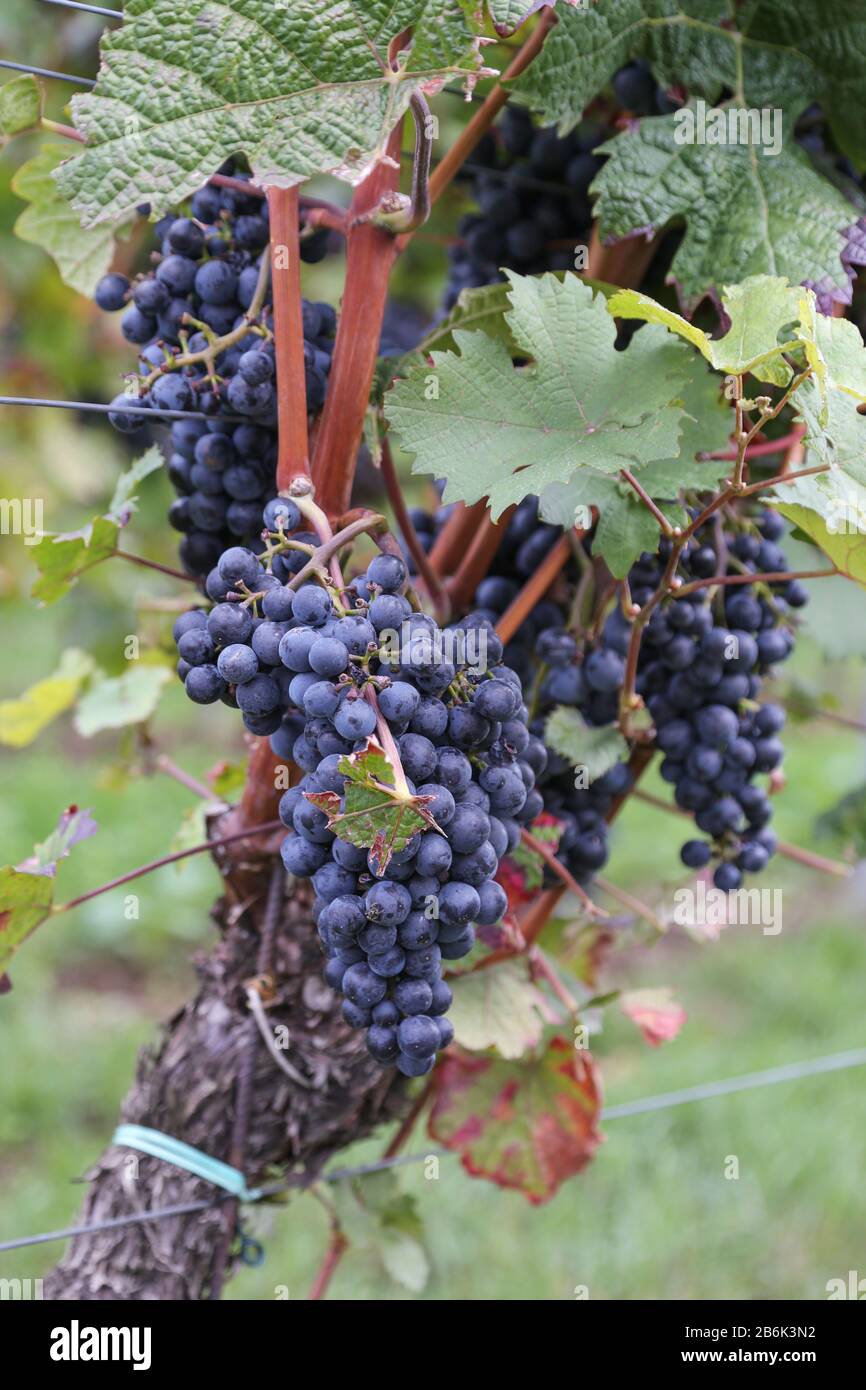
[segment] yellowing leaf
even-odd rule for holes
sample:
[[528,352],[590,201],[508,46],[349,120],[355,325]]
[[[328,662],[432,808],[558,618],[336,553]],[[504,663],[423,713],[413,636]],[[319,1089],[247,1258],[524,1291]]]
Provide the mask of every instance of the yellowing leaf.
[[0,743],[19,748],[31,743],[57,716],[72,707],[84,685],[94,672],[95,664],[91,656],[80,649],[70,648],[63,653],[58,669],[54,674],[39,681],[16,698],[0,702]]

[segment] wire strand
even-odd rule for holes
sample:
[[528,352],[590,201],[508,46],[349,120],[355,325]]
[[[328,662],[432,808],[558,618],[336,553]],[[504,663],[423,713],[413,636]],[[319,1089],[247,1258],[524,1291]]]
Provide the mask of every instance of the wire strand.
[[[677,1107],[686,1104],[789,1082],[809,1077],[866,1065],[866,1047],[708,1083],[606,1108],[601,1117],[603,1122]],[[217,1206],[230,1199],[230,1193],[221,1193],[211,1199],[145,1211],[90,1224],[55,1230],[0,1243],[0,1253],[44,1243],[97,1233],[130,1225],[200,1212]],[[413,1154],[396,1156],[349,1168],[333,1169],[316,1180],[330,1183],[349,1180],[427,1160],[431,1157],[454,1157],[454,1150],[440,1149]],[[261,1197],[265,1198],[287,1192],[304,1185],[304,1174],[297,1174],[287,1180],[259,1188]]]
[[56,79],[80,86],[91,87],[95,86],[94,80],[28,65],[0,59],[0,67],[32,75]]
[[[165,419],[173,420],[198,419],[209,421],[218,420],[230,423],[250,423],[252,417],[247,416],[226,414],[210,415],[203,412],[172,410],[126,404],[126,399],[121,403],[104,404],[78,401],[67,401],[43,398],[0,396],[0,405],[53,408],[74,410],[87,413],[108,413],[140,415],[155,419],[156,424]],[[130,401],[136,399],[130,396]]]
[[43,2],[78,11],[83,11],[114,19],[122,20],[124,17],[123,12],[85,3],[80,0],[43,0]]

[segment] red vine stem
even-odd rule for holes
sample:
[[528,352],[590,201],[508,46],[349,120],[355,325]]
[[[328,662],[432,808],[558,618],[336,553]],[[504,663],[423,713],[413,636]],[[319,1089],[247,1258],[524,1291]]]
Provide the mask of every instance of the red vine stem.
[[[548,590],[569,559],[571,552],[569,533],[564,533],[550,550],[541,564],[503,614],[496,625],[496,632],[504,643],[509,642],[521,626],[532,609]],[[573,533],[582,537],[582,531]]]
[[438,616],[442,621],[446,621],[451,609],[448,596],[428,556],[421,545],[410,517],[395,468],[389,440],[386,435],[382,442],[381,469],[386,493],[401,533],[418,572],[425,584]]
[[[740,491],[740,496],[749,496],[771,487],[790,484],[803,477],[828,472],[831,466],[825,463],[796,471],[792,471],[788,468],[783,472],[765,480],[751,484]],[[789,462],[796,461],[789,458]]]
[[455,573],[447,583],[448,592],[455,609],[463,608],[470,603],[479,584],[486,574],[500,543],[502,535],[514,508],[510,506],[495,523],[491,517],[489,511],[485,511],[478,529],[468,549],[459,564]]
[[[787,434],[774,440],[766,440],[748,446],[745,451],[745,458],[749,459],[771,455],[786,449],[797,443],[802,439],[805,432],[805,426],[799,424]],[[738,451],[734,449],[705,453],[699,453],[697,457],[701,460],[735,461],[738,457]]]
[[411,1107],[385,1149],[383,1154],[383,1158],[393,1158],[398,1154],[409,1137],[421,1113],[431,1096],[433,1085],[432,1078],[429,1078],[415,1098]]
[[349,510],[356,455],[361,440],[375,366],[391,268],[398,252],[397,240],[392,233],[362,219],[379,205],[383,195],[396,189],[399,178],[399,160],[402,138],[402,120],[388,138],[387,159],[381,161],[356,191],[350,211],[344,292],[325,403],[317,433],[313,465],[313,475],[318,503],[330,517],[339,515]]
[[196,583],[195,577],[157,562],[124,551],[116,548],[107,558],[117,557],[123,559],[138,566],[150,569],[187,583]]
[[667,518],[630,471],[622,468],[620,475],[635,492],[641,501],[658,523],[664,535],[670,537],[673,529]]
[[58,914],[72,909],[93,898],[173,862],[260,834],[271,833],[282,828],[278,819],[225,836],[216,838],[196,846],[167,855],[120,876],[65,903],[57,905],[52,909],[53,914]]
[[343,1255],[349,1246],[349,1241],[339,1226],[332,1223],[331,1232],[327,1251],[311,1287],[308,1297],[308,1301],[317,1301],[324,1298],[331,1280],[338,1266]]
[[486,501],[482,500],[469,506],[462,503],[456,503],[445,524],[435,541],[430,553],[430,560],[439,575],[450,575],[457,567],[486,511]]
[[602,244],[597,226],[594,222],[590,240],[586,273],[589,277],[625,287],[634,287],[641,281],[659,245],[660,236],[647,240],[641,233],[609,245]]
[[298,189],[269,188],[271,272],[277,373],[278,444],[277,485],[280,492],[286,491],[296,476],[309,476],[305,359],[301,298]]
[[557,875],[565,887],[579,898],[590,915],[604,917],[608,915],[593,902],[586,891],[574,878],[566,866],[559,861],[551,848],[533,836],[526,829],[521,829],[520,836],[522,843],[542,858],[551,871]]
[[282,794],[277,785],[277,770],[285,764],[273,753],[268,737],[256,738],[250,757],[244,789],[236,813],[240,826],[254,824],[270,819],[275,813]]
[[809,579],[838,576],[843,572],[834,566],[830,569],[788,572],[747,573],[730,575],[722,575],[696,580],[683,585],[672,592],[671,599],[678,599],[690,593],[705,587],[758,583],[775,583],[798,579]]

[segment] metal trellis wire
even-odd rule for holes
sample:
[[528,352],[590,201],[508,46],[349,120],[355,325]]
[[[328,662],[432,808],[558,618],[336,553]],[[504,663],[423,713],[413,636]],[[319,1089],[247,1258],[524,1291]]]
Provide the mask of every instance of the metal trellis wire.
[[[805,1078],[866,1065],[866,1047],[717,1081],[620,1104],[603,1110],[602,1122],[674,1108],[686,1104],[767,1087]],[[36,1245],[199,1212],[212,1209],[231,1199],[231,1193],[221,1192],[212,1198],[135,1213],[98,1222],[49,1231],[0,1243],[0,1253]],[[446,1148],[407,1155],[400,1155],[353,1167],[332,1169],[316,1181],[334,1183],[426,1161],[431,1157],[453,1157],[455,1152]],[[261,1199],[273,1196],[306,1186],[305,1175],[299,1174],[282,1182],[264,1186],[258,1189]]]

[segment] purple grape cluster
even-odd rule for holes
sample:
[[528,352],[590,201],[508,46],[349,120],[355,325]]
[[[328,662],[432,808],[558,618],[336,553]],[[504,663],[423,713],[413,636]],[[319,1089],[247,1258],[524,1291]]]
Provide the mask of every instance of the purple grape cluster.
[[[270,292],[256,321],[241,340],[215,357],[213,375],[205,361],[175,369],[170,363],[179,353],[204,351],[208,338],[187,316],[222,337],[245,324],[269,241],[267,199],[208,184],[192,197],[189,216],[163,218],[155,227],[160,243],[153,270],[133,281],[113,271],[96,287],[95,300],[104,311],[122,311],[121,328],[126,339],[139,347],[137,400],[124,393],[116,397],[109,418],[119,431],[135,435],[148,425],[148,418],[122,409],[132,403],[158,411],[200,412],[209,417],[172,422],[168,475],[178,495],[169,512],[169,522],[181,534],[180,559],[187,572],[203,578],[233,541],[249,544],[259,531],[263,504],[274,496],[277,447],[276,370]],[[307,402],[311,415],[324,404],[337,318],[330,304],[303,301]],[[321,249],[319,240],[302,238],[302,255],[317,260]],[[143,384],[156,369],[164,369],[147,388]]]
[[[365,1028],[370,1055],[413,1076],[425,1074],[454,1033],[444,1016],[452,994],[442,978],[442,963],[464,957],[474,946],[476,925],[495,926],[507,906],[506,893],[495,880],[501,858],[517,845],[521,831],[543,808],[534,780],[545,759],[543,744],[529,733],[520,677],[502,661],[502,646],[488,621],[469,618],[445,631],[407,599],[407,568],[399,557],[381,553],[342,595],[318,579],[299,583],[293,578],[308,557],[286,543],[297,538],[301,517],[293,500],[278,497],[264,508],[266,546],[260,555],[238,546],[228,548],[207,580],[215,607],[191,610],[175,622],[179,674],[191,699],[200,704],[220,700],[239,707],[248,731],[270,735],[273,751],[293,761],[304,775],[280,800],[280,817],[290,832],[281,849],[287,871],[313,882],[318,930],[328,960],[325,979],[344,995],[343,1014],[352,1026]],[[368,738],[394,741],[409,791],[421,798],[431,821],[382,865],[373,852],[333,833],[327,815],[306,794],[332,793],[345,806],[345,780],[340,758],[367,750]]]
[[[722,892],[738,889],[744,873],[761,871],[775,851],[770,796],[756,778],[773,772],[782,762],[784,712],[778,704],[760,701],[767,675],[791,654],[795,638],[794,614],[808,602],[808,592],[799,580],[756,585],[744,583],[720,587],[714,600],[708,587],[662,602],[653,613],[642,638],[635,686],[654,720],[663,778],[673,784],[677,804],[694,815],[696,825],[709,839],[690,839],[682,847],[683,863],[698,870],[715,860],[714,883]],[[560,586],[535,605],[505,649],[504,658],[520,677],[530,712],[529,731],[545,753],[544,763],[532,744],[538,790],[545,810],[563,824],[557,855],[584,886],[607,860],[607,813],[631,784],[630,770],[621,762],[586,787],[575,787],[571,763],[543,743],[547,715],[556,705],[576,708],[590,726],[608,725],[617,719],[632,625],[617,604],[607,616],[598,639],[582,647],[567,628],[575,573],[566,567]],[[714,526],[703,527],[683,553],[678,570],[684,580],[706,580],[718,574],[786,572],[789,566],[779,544],[785,524],[775,511],[725,524],[722,556]],[[528,497],[514,510],[488,574],[476,591],[471,621],[495,623],[560,536],[559,528],[539,522],[537,498]],[[663,538],[655,555],[643,554],[627,576],[633,601],[642,606],[655,591],[670,553],[670,542]],[[422,545],[428,550],[448,516],[442,507],[435,515],[413,513]]]
[[553,127],[537,128],[525,107],[509,106],[492,132],[478,146],[470,163],[471,195],[479,210],[465,214],[458,225],[459,242],[451,251],[445,308],[451,308],[462,290],[501,281],[503,266],[527,274],[574,267],[574,244],[588,242],[592,218],[588,187],[603,162],[592,150],[612,132],[590,123],[562,138]]

